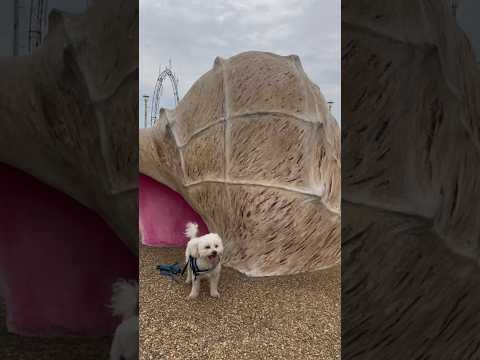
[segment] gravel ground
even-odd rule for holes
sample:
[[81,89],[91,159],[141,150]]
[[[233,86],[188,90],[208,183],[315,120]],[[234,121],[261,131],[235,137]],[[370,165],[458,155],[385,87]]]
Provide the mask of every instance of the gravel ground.
[[229,268],[223,267],[219,288],[220,299],[209,298],[208,283],[202,283],[201,295],[196,300],[186,300],[191,287],[184,283],[176,283],[160,275],[154,267],[161,263],[183,262],[183,249],[154,248],[141,246],[140,255],[140,360],[147,360],[191,360],[292,359],[340,359],[340,266],[319,272],[288,276],[263,278],[249,278]]
[[110,337],[96,338],[78,338],[74,337],[66,338],[48,338],[26,337],[8,333],[6,326],[5,315],[5,305],[0,297],[0,360],[65,360],[106,360],[109,358],[110,344],[112,339]]

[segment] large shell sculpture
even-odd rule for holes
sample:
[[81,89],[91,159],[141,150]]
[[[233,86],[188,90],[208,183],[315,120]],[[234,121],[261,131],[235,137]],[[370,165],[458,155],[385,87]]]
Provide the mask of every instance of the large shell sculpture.
[[211,232],[218,232],[224,240],[226,264],[250,276],[282,275],[317,270],[329,267],[340,261],[340,129],[318,87],[307,77],[297,56],[283,56],[262,52],[245,52],[227,59],[216,58],[212,69],[198,80],[174,110],[162,110],[154,127],[140,131],[140,172],[177,191],[201,216]]
[[54,9],[49,15],[49,31],[45,43],[30,56],[0,58],[0,69],[4,77],[0,87],[0,162],[21,170],[68,195],[99,214],[134,253],[138,253],[137,200],[137,138],[131,136],[137,132],[138,58],[132,55],[138,48],[138,21],[135,3],[117,7],[109,20],[109,26],[105,26],[105,16],[117,2],[105,1],[92,4],[87,14],[81,16],[67,15]]
[[[344,172],[342,192],[342,291],[349,295],[342,300],[342,316],[350,320],[342,328],[342,353],[359,354],[361,359],[433,359],[480,358],[479,350],[480,246],[480,184],[479,179],[480,157],[480,71],[468,38],[457,22],[447,1],[398,1],[363,0],[346,2],[342,7],[342,87],[349,92],[342,105],[342,139]],[[473,2],[465,3],[464,11],[473,11]]]
[[138,1],[94,1],[84,15],[71,15],[56,11],[50,12],[48,34],[42,46],[25,56],[0,58],[0,185],[0,298],[5,305],[8,332],[32,336],[103,336],[112,334],[118,322],[105,304],[110,303],[112,283],[118,278],[138,278],[138,224],[137,220],[138,132]]

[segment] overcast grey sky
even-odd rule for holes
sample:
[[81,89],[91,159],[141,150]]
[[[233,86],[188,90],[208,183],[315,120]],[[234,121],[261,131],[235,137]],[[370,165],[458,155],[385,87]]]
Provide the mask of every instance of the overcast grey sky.
[[475,52],[477,62],[480,62],[480,0],[464,0],[460,2],[460,6],[457,13],[458,21],[461,26],[467,34],[471,42]]
[[[334,114],[340,121],[340,0],[153,0],[140,0],[140,96],[144,94],[152,95],[159,65],[166,65],[171,57],[175,69],[180,78],[180,91],[183,96],[196,79],[211,68],[215,56],[228,57],[245,50],[265,50],[285,55],[298,54],[308,75],[321,89],[327,99],[336,102],[333,109]],[[459,22],[469,37],[476,52],[476,57],[480,63],[480,24],[477,20],[480,16],[480,0],[462,0],[458,12]],[[13,39],[13,8],[14,0],[1,0],[0,5],[0,56],[12,55]],[[83,12],[87,3],[94,0],[48,0],[49,7],[71,12]],[[167,85],[165,92],[167,96],[163,105],[167,107],[173,107],[173,99],[169,96],[170,90]],[[140,123],[143,124],[143,101],[140,97]],[[30,0],[23,0],[28,5]],[[23,34],[27,36],[26,29]]]
[[[171,58],[174,69],[179,76],[181,97],[185,94],[194,82],[204,73],[211,69],[216,56],[227,58],[241,52],[252,50],[270,51],[282,55],[299,54],[306,73],[320,88],[326,99],[334,101],[333,114],[340,121],[341,108],[340,95],[341,70],[340,66],[341,34],[341,0],[320,1],[316,0],[194,0],[183,1],[163,0],[140,0],[140,97],[144,94],[152,95],[160,65],[165,66]],[[169,82],[165,94],[169,95],[162,104],[166,107],[173,107]],[[140,99],[140,123],[143,127],[144,110],[143,100]]]

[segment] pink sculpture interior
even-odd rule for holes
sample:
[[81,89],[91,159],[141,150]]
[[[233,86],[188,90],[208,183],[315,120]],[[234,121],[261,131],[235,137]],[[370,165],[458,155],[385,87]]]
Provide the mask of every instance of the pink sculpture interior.
[[36,336],[57,336],[62,335],[97,336],[111,335],[118,322],[112,316],[109,307],[112,283],[118,278],[138,279],[138,260],[100,217],[71,198],[18,170],[0,163],[0,280],[2,295],[7,305],[7,324],[9,331],[17,334]]
[[188,222],[195,222],[199,224],[199,230],[200,234],[208,233],[208,229],[202,219],[179,194],[162,184],[145,175],[140,174],[139,179],[139,219],[142,236],[142,243],[151,246],[180,247],[186,245],[187,239],[184,234],[185,226]]

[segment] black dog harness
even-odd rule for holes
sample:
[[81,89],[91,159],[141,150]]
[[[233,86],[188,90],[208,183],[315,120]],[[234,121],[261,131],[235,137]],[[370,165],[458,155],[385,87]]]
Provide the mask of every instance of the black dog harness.
[[168,276],[174,281],[178,282],[177,278],[184,275],[185,272],[188,266],[192,271],[194,279],[195,280],[197,276],[203,274],[208,273],[214,270],[220,262],[219,260],[214,267],[205,269],[200,269],[197,263],[197,259],[189,255],[189,259],[182,269],[178,263],[170,264],[162,264],[157,266],[157,270],[159,270],[161,275]]
[[195,280],[197,276],[203,274],[208,273],[214,270],[218,264],[220,262],[217,262],[217,263],[214,267],[205,269],[200,269],[197,264],[197,259],[191,256],[190,255],[188,261],[185,265],[182,271],[182,275],[183,275],[188,265],[192,271],[194,280]]

